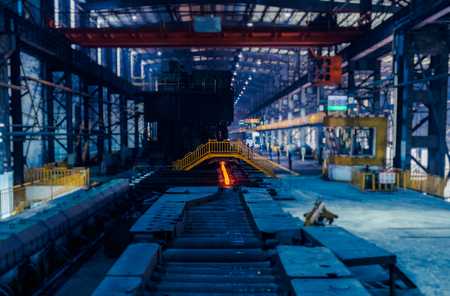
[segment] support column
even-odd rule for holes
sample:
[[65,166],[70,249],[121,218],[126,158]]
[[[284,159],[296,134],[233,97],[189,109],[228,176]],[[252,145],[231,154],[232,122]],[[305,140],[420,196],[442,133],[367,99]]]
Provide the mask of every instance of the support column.
[[[403,169],[404,170],[410,170],[411,162],[412,136],[412,124],[413,116],[412,107],[413,85],[411,83],[397,88],[396,123],[395,152],[394,163],[394,167]],[[394,36],[395,47],[394,58],[394,69],[397,69],[396,78],[398,84],[406,83],[414,80],[414,51],[411,45],[412,41],[412,32],[408,31],[401,35]]]
[[140,114],[139,110],[137,106],[135,106],[135,128],[134,133],[135,149],[135,153],[137,154],[139,150],[139,126]]
[[[24,183],[24,159],[25,161],[23,145],[24,140],[24,136],[13,136],[13,151],[14,167],[13,165],[14,173],[14,185],[20,185]],[[22,107],[21,92],[20,90],[12,89],[11,92],[12,93],[11,100],[11,112],[12,122],[14,126],[12,130],[15,132],[22,132]],[[11,77],[10,75],[11,84],[21,86],[20,67],[20,49],[18,40],[17,39],[15,49],[10,59],[10,69]]]
[[[431,81],[430,82],[430,92],[435,100],[436,101],[430,104],[425,104],[429,111],[429,116],[428,135],[430,138],[437,137],[437,145],[433,147],[431,146],[428,147],[428,165],[429,173],[433,175],[444,176],[445,172],[445,164],[447,147],[446,138],[447,108],[447,93],[448,77]],[[448,73],[448,50],[445,50],[444,52],[436,56],[431,56],[431,60],[430,67],[435,69],[435,75],[440,75]]]
[[[380,98],[380,91],[377,91],[373,93],[373,114],[375,114],[376,115],[381,113]],[[376,60],[375,62],[374,60],[374,70],[373,68],[374,74],[373,72],[374,78],[374,82],[376,82],[380,80],[381,78],[381,61]]]
[[[76,158],[76,165],[78,166],[82,166],[82,141],[83,137],[82,132],[83,134],[82,113],[82,108],[81,103],[75,106],[75,124],[76,142],[75,146]],[[84,97],[79,97],[82,98]]]
[[98,89],[98,105],[99,127],[99,132],[97,138],[97,160],[100,165],[103,159],[103,154],[105,149],[104,146],[105,133],[104,114],[104,101],[103,103],[104,98],[103,93],[103,86],[99,84]]
[[108,141],[108,152],[111,153],[112,153],[112,98],[109,88],[107,91],[107,102],[108,100],[107,109],[107,119],[108,133],[107,137]]
[[[348,103],[349,114],[351,115],[355,115],[356,113],[354,109],[355,109],[357,105],[356,102],[356,96],[355,98],[356,93],[355,78],[355,73],[356,63],[353,61],[349,61],[348,66]],[[353,103],[349,103],[352,102],[353,100]]]
[[123,71],[122,77],[127,80],[130,81],[131,79],[131,67],[129,51],[128,49],[122,49],[121,54],[122,52],[121,66],[123,67],[121,67]]
[[[11,171],[11,156],[9,136],[4,136],[5,133],[9,131],[10,103],[9,104],[10,98],[9,93],[7,88],[0,87],[0,132],[3,136],[0,136],[0,175]],[[8,69],[7,56],[8,52],[11,48],[11,39],[10,35],[0,35],[0,82],[7,84],[9,80],[8,73]],[[6,213],[10,211],[10,209],[6,209]],[[3,212],[3,205],[2,207],[2,214]]]
[[[90,161],[89,147],[90,137],[90,129],[89,110],[90,98],[87,96],[83,96],[83,123],[84,145],[83,154],[84,158],[83,161],[87,165]],[[82,81],[83,85],[83,92],[87,94],[89,94],[89,86],[86,81]]]
[[300,50],[298,49],[296,49],[294,53],[294,81],[297,81],[300,77]]
[[[73,99],[72,92],[67,91],[65,92],[66,104],[66,112],[67,134],[67,151],[68,155],[73,153],[74,140],[73,139]],[[72,89],[72,75],[70,70],[69,69],[65,69],[65,74],[64,72],[65,80],[65,87]]]
[[128,147],[128,140],[127,125],[128,127],[127,120],[127,110],[126,112],[127,105],[127,99],[125,95],[121,93],[120,98],[120,133],[121,147]]

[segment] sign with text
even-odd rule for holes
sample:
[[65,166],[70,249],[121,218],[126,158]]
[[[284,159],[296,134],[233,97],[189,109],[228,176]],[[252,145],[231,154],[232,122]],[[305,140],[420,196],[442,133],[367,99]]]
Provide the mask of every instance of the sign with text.
[[330,111],[347,111],[348,107],[347,106],[347,96],[328,96],[328,105],[327,110]]

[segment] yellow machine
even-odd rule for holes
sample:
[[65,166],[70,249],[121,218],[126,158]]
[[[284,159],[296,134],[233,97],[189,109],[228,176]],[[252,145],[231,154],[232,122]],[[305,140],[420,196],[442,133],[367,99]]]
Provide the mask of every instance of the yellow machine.
[[330,212],[325,209],[325,203],[322,201],[317,200],[314,208],[311,212],[304,214],[305,220],[304,226],[311,226],[318,225],[322,224],[324,220],[328,221],[330,225],[333,223],[334,219],[338,218],[338,215],[336,215]]
[[349,116],[336,116],[324,118],[324,132],[329,153],[329,159],[327,163],[327,176],[330,180],[341,181],[348,181],[353,186],[363,191],[396,191],[400,188],[399,181],[399,175],[397,171],[386,170],[387,125],[389,120],[383,115],[370,115],[361,117]]
[[384,115],[376,116],[373,115],[365,117],[355,117],[341,116],[325,117],[323,123],[325,136],[330,153],[329,164],[349,166],[362,166],[366,165],[373,166],[384,166],[386,162],[387,130],[387,119]]

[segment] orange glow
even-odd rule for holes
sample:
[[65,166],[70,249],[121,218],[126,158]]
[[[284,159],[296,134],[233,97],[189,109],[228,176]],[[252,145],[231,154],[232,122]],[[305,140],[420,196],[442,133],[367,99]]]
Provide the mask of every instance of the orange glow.
[[230,185],[230,182],[229,177],[227,171],[225,167],[225,162],[221,161],[223,162],[220,162],[220,163],[222,170],[225,181],[225,185]]

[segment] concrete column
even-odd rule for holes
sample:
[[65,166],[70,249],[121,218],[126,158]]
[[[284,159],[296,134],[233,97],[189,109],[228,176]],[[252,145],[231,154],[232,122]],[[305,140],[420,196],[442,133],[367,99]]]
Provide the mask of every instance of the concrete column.
[[300,127],[300,146],[302,147],[306,146],[306,128],[302,127],[301,129]]

